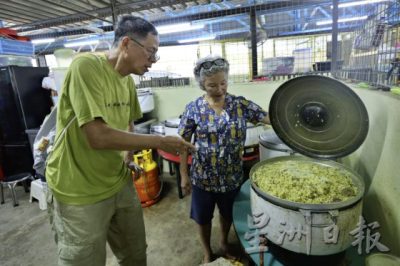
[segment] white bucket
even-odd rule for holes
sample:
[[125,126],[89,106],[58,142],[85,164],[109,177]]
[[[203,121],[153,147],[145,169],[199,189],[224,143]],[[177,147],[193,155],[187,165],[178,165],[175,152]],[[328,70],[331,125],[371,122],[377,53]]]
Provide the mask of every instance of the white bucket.
[[148,113],[154,110],[155,105],[154,104],[154,99],[152,90],[149,88],[139,88],[141,89],[137,89],[137,92],[138,98],[142,113]]
[[68,69],[67,67],[60,67],[58,68],[52,68],[52,69],[54,76],[55,85],[57,92],[60,92]]
[[58,67],[68,67],[71,63],[73,59],[74,53],[75,52],[73,49],[65,48],[63,49],[58,49],[54,51],[54,55],[56,58],[57,63]]
[[180,136],[178,133],[178,129],[180,121],[180,118],[171,118],[166,120],[165,121],[165,135],[168,136]]

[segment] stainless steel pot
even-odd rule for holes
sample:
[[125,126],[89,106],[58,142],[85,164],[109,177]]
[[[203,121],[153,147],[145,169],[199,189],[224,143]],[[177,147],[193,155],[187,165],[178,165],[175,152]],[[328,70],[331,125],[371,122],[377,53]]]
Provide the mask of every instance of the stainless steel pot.
[[[269,105],[269,116],[273,129],[281,143],[275,145],[268,140],[260,144],[270,149],[285,153],[290,150],[281,147],[283,143],[298,153],[318,159],[313,159],[301,156],[286,156],[267,159],[253,166],[250,172],[250,177],[252,185],[250,194],[252,213],[255,217],[265,215],[264,225],[268,240],[285,248],[295,252],[313,255],[328,255],[338,253],[348,248],[354,240],[349,233],[356,228],[362,211],[362,198],[365,190],[363,179],[352,170],[334,161],[329,161],[325,159],[335,159],[349,154],[359,147],[367,135],[369,122],[367,111],[360,98],[347,86],[338,80],[318,75],[310,75],[293,78],[280,85],[273,95]],[[358,194],[350,200],[342,202],[329,204],[307,204],[292,202],[278,198],[261,191],[253,181],[253,174],[262,165],[284,160],[295,161],[307,161],[312,163],[341,169],[350,175],[358,189]]]
[[[287,156],[268,159],[260,162],[253,166],[250,172],[251,186],[250,196],[252,213],[254,217],[262,217],[267,224],[261,230],[266,233],[269,240],[283,248],[296,252],[311,255],[328,255],[338,253],[348,248],[355,239],[348,233],[356,228],[362,211],[362,198],[364,193],[365,187],[363,180],[360,176],[349,168],[333,161],[320,160],[297,156]],[[358,191],[356,196],[344,202],[324,204],[306,204],[293,202],[278,198],[260,190],[253,181],[254,172],[263,165],[275,162],[288,160],[293,161],[305,161],[330,167],[339,168],[349,173]]]
[[298,154],[295,152],[285,144],[283,142],[277,135],[273,129],[267,129],[266,131],[262,132],[259,136],[259,145],[260,161],[261,161],[272,158],[282,156],[293,155]]
[[165,129],[164,124],[160,123],[155,123],[157,124],[152,124],[150,128],[150,132],[151,134],[160,135],[165,135]]
[[175,136],[179,136],[178,131],[179,124],[180,122],[180,118],[173,118],[165,120],[164,124],[165,126],[165,135],[170,136],[168,135]]

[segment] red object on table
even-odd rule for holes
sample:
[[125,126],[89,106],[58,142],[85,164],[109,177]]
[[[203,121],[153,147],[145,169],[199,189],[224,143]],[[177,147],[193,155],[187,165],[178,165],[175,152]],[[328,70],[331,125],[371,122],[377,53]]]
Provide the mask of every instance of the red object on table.
[[243,162],[257,160],[259,159],[259,155],[258,153],[253,155],[247,156],[243,156],[242,159]]
[[17,36],[18,34],[19,33],[15,30],[7,28],[0,28],[0,35],[6,35]]
[[25,36],[18,36],[18,32],[15,30],[7,28],[0,28],[0,37],[4,37],[15,40],[24,41],[30,41],[30,38]]
[[[157,151],[160,156],[164,159],[171,162],[180,164],[180,156],[169,153],[159,149]],[[192,155],[189,155],[188,158],[188,165],[191,165],[192,161]]]

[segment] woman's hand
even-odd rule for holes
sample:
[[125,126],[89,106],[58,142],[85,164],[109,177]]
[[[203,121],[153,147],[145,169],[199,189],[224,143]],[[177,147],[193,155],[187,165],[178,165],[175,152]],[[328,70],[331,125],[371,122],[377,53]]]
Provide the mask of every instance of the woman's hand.
[[269,119],[269,114],[266,116],[265,116],[262,122],[265,124],[271,125],[270,118]]

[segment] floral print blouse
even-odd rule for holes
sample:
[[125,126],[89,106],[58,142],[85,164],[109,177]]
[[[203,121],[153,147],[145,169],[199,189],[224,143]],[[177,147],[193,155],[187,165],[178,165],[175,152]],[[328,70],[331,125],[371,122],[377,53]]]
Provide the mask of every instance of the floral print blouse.
[[206,191],[222,193],[234,190],[240,186],[243,181],[242,156],[246,135],[246,122],[250,122],[254,124],[260,123],[267,114],[260,106],[244,98],[244,97],[227,94],[225,98],[225,105],[222,111],[219,115],[210,107],[204,95],[198,98],[187,105],[181,119],[178,132],[184,139],[190,141],[194,134],[194,144],[197,150],[192,154],[193,158],[190,172],[192,184]]

